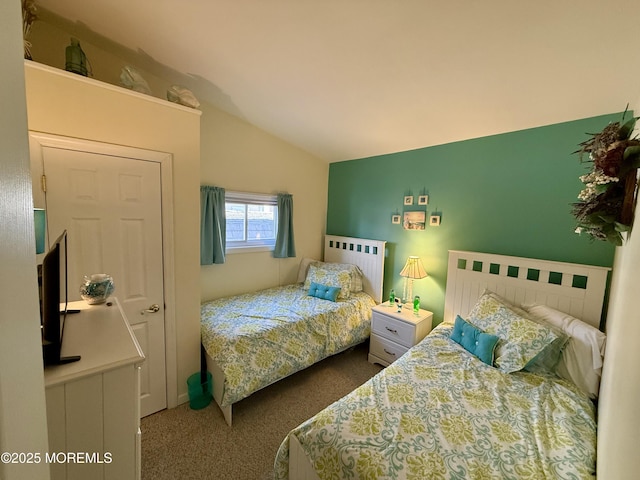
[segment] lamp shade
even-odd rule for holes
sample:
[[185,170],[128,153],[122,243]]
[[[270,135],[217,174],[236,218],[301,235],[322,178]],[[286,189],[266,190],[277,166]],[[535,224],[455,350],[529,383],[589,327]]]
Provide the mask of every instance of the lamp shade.
[[36,253],[39,254],[44,253],[45,249],[45,242],[46,220],[46,213],[44,209],[40,209],[36,208],[34,211],[34,225],[35,231],[36,249]]
[[428,275],[424,268],[418,256],[409,256],[405,265],[400,273],[400,276],[410,279],[421,279],[427,277]]

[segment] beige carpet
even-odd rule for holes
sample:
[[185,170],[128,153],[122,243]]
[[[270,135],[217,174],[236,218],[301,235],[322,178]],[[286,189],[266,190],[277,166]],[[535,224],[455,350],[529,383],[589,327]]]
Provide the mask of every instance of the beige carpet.
[[380,371],[381,367],[367,363],[368,341],[350,350],[327,359],[258,392],[233,406],[233,428],[227,426],[219,409],[214,402],[202,410],[190,410],[188,403],[173,409],[163,411],[142,419],[142,480],[182,480],[199,479],[232,480],[266,480],[272,478],[275,455],[283,439],[290,430],[331,403],[345,395]]

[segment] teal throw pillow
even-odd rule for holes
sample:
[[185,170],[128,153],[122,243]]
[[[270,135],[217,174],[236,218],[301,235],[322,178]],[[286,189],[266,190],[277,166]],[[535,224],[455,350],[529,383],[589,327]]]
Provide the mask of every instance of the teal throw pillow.
[[450,338],[474,355],[487,365],[493,366],[495,350],[499,337],[484,332],[472,325],[468,323],[458,315],[455,320],[454,328],[450,336]]
[[320,284],[313,282],[311,282],[307,295],[322,299],[333,301],[335,302],[340,292],[340,287],[330,286]]

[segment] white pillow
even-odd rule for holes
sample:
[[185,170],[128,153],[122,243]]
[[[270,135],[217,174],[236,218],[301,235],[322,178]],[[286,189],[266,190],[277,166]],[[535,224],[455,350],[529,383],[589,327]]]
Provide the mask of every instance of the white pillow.
[[534,304],[523,307],[529,314],[563,330],[570,338],[563,352],[557,371],[560,376],[571,381],[584,391],[589,394],[591,398],[596,398],[598,394],[606,342],[606,335],[596,328],[587,324],[580,320],[545,305]]

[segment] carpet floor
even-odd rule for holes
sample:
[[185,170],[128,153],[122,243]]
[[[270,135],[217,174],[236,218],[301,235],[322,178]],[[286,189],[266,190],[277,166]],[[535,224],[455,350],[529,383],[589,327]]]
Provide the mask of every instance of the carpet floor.
[[233,406],[233,427],[228,427],[217,405],[213,402],[202,410],[191,410],[188,403],[146,417],[141,420],[142,440],[142,480],[189,480],[193,479],[212,480],[271,480],[273,476],[273,465],[277,450],[287,433],[305,420],[348,393],[380,371],[381,367],[367,362],[368,341],[347,351],[331,357],[259,391]]

